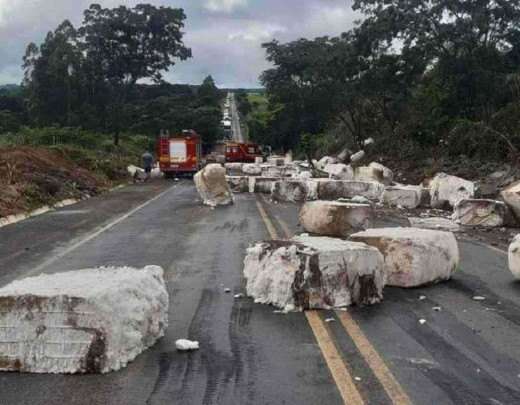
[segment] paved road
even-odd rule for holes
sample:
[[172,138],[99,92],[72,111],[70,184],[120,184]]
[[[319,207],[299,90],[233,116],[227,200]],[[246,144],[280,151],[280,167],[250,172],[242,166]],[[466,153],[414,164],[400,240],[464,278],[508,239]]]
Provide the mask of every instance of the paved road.
[[[257,195],[238,194],[235,206],[212,210],[201,205],[190,180],[175,183],[162,182],[127,187],[73,206],[0,229],[0,285],[25,275],[104,265],[161,265],[165,270],[171,300],[169,328],[166,337],[122,371],[102,376],[60,376],[13,374],[0,374],[0,404],[342,404],[346,399],[351,403],[482,404],[520,404],[520,284],[513,283],[506,267],[506,256],[497,250],[469,242],[460,242],[463,269],[451,281],[427,288],[407,290],[386,288],[384,304],[341,312],[328,311],[279,315],[268,306],[256,305],[249,299],[235,299],[224,291],[243,292],[242,263],[246,246],[251,242],[274,235],[285,236],[298,231],[296,206],[283,204],[273,205]],[[174,340],[185,337],[201,341],[201,351],[187,354],[175,352]],[[486,301],[473,301],[475,295],[486,296]],[[421,326],[419,318],[428,321]]]
[[245,142],[240,122],[240,116],[237,108],[236,101],[234,93],[231,93],[230,108],[231,112],[232,130],[232,139],[237,142]]

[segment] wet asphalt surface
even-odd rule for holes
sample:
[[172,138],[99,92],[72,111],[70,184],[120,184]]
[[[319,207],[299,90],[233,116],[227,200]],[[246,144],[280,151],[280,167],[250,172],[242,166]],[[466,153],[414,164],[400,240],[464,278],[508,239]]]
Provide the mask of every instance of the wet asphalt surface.
[[[340,404],[342,399],[304,315],[300,313],[285,315],[274,313],[271,307],[255,304],[249,299],[234,299],[233,295],[244,291],[242,272],[244,254],[248,243],[269,237],[256,204],[261,203],[281,235],[298,232],[297,206],[289,204],[274,205],[257,195],[237,194],[236,205],[212,210],[201,205],[190,179],[176,183],[164,181],[129,187],[0,229],[0,285],[31,274],[62,271],[104,265],[127,265],[139,267],[150,264],[162,265],[170,294],[170,324],[167,335],[123,370],[105,375],[62,376],[0,373],[0,404]],[[477,242],[459,241],[463,267],[451,281],[428,287],[409,290],[386,288],[384,303],[375,306],[349,309],[349,313],[356,321],[410,398],[415,404],[520,404],[520,284],[514,282],[507,268],[507,255]],[[391,403],[385,390],[340,323],[336,321],[326,324],[337,347],[366,403],[375,404]],[[177,353],[174,343],[179,337],[200,341],[201,350],[191,353]],[[338,319],[334,311],[321,311],[320,317]],[[484,296],[484,301],[474,301],[473,296]],[[145,207],[135,209],[153,198]]]
[[237,108],[235,95],[233,92],[230,104],[232,123],[232,137],[234,141],[239,142],[243,142],[245,141],[240,123],[240,118],[239,113]]

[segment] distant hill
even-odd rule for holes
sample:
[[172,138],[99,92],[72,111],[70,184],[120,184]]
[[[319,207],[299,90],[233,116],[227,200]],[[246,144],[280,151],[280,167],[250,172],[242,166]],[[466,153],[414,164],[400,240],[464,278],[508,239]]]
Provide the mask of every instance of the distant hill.
[[3,84],[5,85],[0,84],[0,90],[15,90],[19,88],[20,88],[20,86],[16,84]]
[[265,89],[263,88],[224,88],[220,90],[226,91],[237,92],[241,92],[257,94],[261,94],[265,93]]
[[20,93],[22,89],[20,85],[14,84],[7,84],[3,85],[0,85],[0,95],[15,95]]

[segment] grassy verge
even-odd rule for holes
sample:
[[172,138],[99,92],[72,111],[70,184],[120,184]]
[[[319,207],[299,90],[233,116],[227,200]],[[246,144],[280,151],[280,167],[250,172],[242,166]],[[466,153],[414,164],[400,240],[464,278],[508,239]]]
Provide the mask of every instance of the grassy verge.
[[114,146],[109,135],[88,132],[71,128],[45,128],[39,129],[25,128],[17,134],[0,135],[0,217],[38,208],[44,205],[52,205],[61,200],[69,198],[80,198],[90,195],[96,195],[114,186],[128,181],[127,165],[140,163],[140,157],[145,150],[152,150],[152,145],[148,137],[137,135],[123,135],[119,146]]

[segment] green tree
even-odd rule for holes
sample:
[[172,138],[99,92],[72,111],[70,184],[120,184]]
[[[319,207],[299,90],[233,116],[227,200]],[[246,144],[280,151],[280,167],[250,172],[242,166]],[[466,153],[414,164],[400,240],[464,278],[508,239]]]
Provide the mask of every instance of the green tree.
[[243,117],[247,117],[247,115],[251,113],[253,109],[253,107],[250,102],[249,99],[247,92],[245,90],[242,90],[235,92],[235,96],[238,110]]
[[[323,131],[327,121],[332,117],[332,101],[336,96],[337,89],[334,83],[327,81],[324,72],[328,69],[327,64],[329,60],[332,44],[328,37],[311,40],[303,39],[285,44],[274,41],[263,44],[267,54],[267,60],[275,66],[263,72],[260,79],[266,89],[273,114],[271,124],[279,139],[271,146],[286,149],[292,149],[299,143],[300,135],[304,133],[317,134]],[[282,105],[284,109],[279,109],[276,105]]]
[[73,109],[79,104],[81,97],[80,82],[83,57],[78,47],[77,31],[70,22],[66,20],[54,31],[48,33],[44,42],[39,47],[33,43],[28,45],[24,59],[23,66],[25,70],[24,81],[29,98],[29,110],[36,123],[40,125],[50,125],[54,124],[67,125],[72,125]]
[[213,106],[217,107],[222,99],[222,94],[216,86],[214,80],[210,74],[203,81],[201,85],[198,90],[199,101],[202,105]]
[[372,33],[372,43],[384,43],[388,46],[394,45],[398,39],[402,45],[402,52],[421,54],[428,62],[424,67],[429,76],[436,75],[440,78],[433,82],[450,91],[449,100],[445,100],[446,111],[452,116],[462,116],[466,118],[484,117],[489,120],[494,109],[504,103],[503,94],[506,76],[517,69],[518,65],[512,64],[510,56],[512,52],[518,54],[520,30],[520,4],[519,0],[509,1],[471,0],[467,1],[443,0],[429,1],[425,0],[354,0],[354,8],[368,15],[362,26]]
[[10,111],[0,110],[0,133],[12,132],[16,132],[20,129],[21,125],[19,118],[16,114]]
[[166,7],[157,7],[147,4],[140,4],[132,8],[121,6],[113,9],[103,8],[96,3],[84,12],[84,22],[78,32],[81,39],[81,51],[85,55],[87,75],[90,81],[101,81],[109,91],[112,98],[110,112],[110,127],[115,132],[114,143],[118,145],[119,135],[124,122],[123,105],[128,99],[137,82],[142,79],[149,79],[155,82],[161,82],[163,73],[174,65],[177,59],[185,60],[191,56],[191,50],[185,46],[182,40],[185,15],[183,10]]

